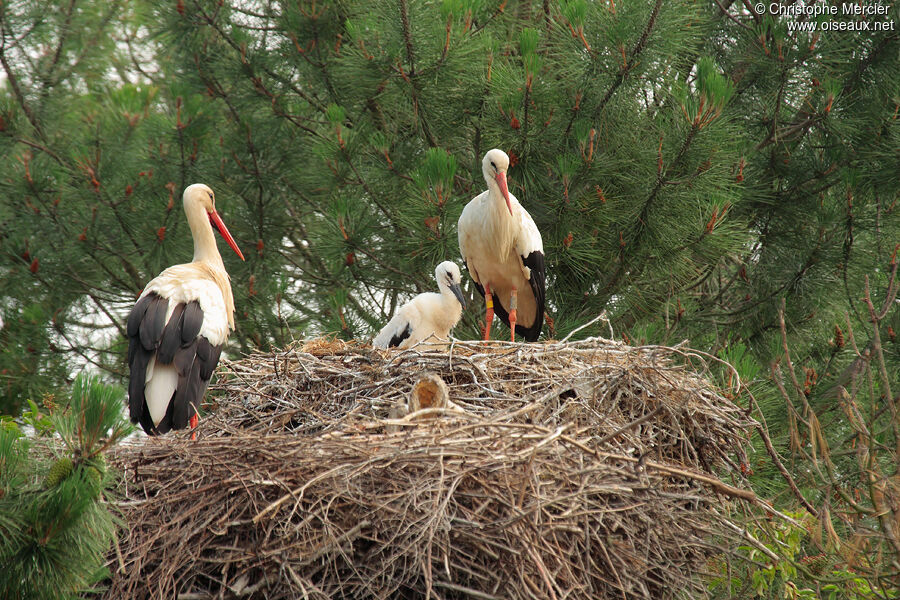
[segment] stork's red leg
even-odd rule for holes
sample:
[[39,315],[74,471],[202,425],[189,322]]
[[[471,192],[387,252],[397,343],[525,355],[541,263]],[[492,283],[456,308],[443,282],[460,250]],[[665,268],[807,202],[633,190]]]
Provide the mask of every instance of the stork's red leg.
[[515,342],[515,329],[517,318],[517,289],[513,287],[511,294],[510,301],[509,320],[509,324],[511,332],[511,341]]
[[[192,430],[198,426],[199,420],[198,414],[196,412],[189,418],[189,425]],[[196,431],[193,431],[191,437],[192,440],[196,440]]]
[[494,316],[493,301],[491,290],[489,285],[485,284],[485,292],[486,314],[485,326],[483,330],[484,334],[483,340],[489,340],[492,320]]

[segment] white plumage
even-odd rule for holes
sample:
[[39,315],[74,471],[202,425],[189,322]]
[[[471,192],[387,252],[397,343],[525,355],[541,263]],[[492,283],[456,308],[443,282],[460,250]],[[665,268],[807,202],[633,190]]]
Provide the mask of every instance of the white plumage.
[[[459,321],[465,302],[460,288],[461,276],[458,266],[450,261],[444,261],[435,268],[435,275],[440,293],[429,292],[420,294],[402,306],[376,337],[373,341],[373,346],[383,348],[393,347],[408,348],[433,336],[442,340],[447,340],[450,331]],[[444,346],[439,341],[434,346]]]
[[[512,338],[516,331],[528,341],[537,341],[543,323],[545,288],[545,265],[541,235],[530,215],[514,196],[508,192],[506,174],[509,167],[509,157],[500,149],[493,149],[486,154],[482,162],[483,173],[488,189],[467,204],[458,221],[459,244],[462,257],[479,292],[486,298],[486,322],[484,339],[488,339],[495,306],[499,318],[513,329]],[[492,303],[495,296],[498,304]]]
[[243,261],[243,256],[215,209],[214,194],[207,185],[194,184],[184,190],[183,204],[194,242],[193,262],[169,267],[148,283],[129,315],[127,326],[131,379],[129,385],[129,407],[132,420],[140,422],[147,434],[157,434],[195,424],[198,408],[229,333],[234,327],[233,315],[234,307],[230,281],[217,248],[213,230],[217,229]]

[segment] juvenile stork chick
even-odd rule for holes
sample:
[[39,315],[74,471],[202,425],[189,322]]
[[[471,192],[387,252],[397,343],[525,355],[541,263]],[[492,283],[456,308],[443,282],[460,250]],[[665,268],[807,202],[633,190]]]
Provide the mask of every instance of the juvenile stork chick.
[[[441,340],[447,340],[450,331],[459,321],[465,302],[460,286],[461,278],[459,267],[451,261],[444,261],[435,268],[435,275],[440,293],[422,293],[403,305],[373,340],[373,346],[381,348],[397,347],[401,349],[410,347],[433,336]],[[438,342],[435,346],[446,346]]]

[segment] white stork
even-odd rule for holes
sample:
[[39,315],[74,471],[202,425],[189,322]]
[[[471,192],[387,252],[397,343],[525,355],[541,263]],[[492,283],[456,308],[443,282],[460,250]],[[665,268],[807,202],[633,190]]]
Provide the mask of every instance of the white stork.
[[[482,169],[488,189],[469,202],[464,209],[458,221],[458,232],[461,254],[478,291],[485,297],[486,309],[485,340],[489,339],[491,324],[495,310],[502,321],[510,327],[513,342],[516,331],[528,341],[535,341],[539,337],[544,317],[545,289],[545,265],[541,235],[529,214],[507,188],[506,175],[509,165],[509,157],[501,149],[491,149],[482,160]],[[492,296],[498,297],[498,303],[494,305]]]
[[420,294],[402,306],[376,337],[373,341],[373,346],[383,348],[393,347],[406,348],[425,340],[433,335],[440,339],[447,339],[450,330],[459,322],[465,301],[460,288],[461,278],[459,267],[451,261],[444,261],[435,268],[435,275],[440,293],[429,292]]
[[230,331],[234,329],[234,305],[230,280],[216,245],[213,229],[217,230],[243,261],[243,255],[215,209],[214,192],[205,184],[194,184],[186,188],[183,195],[183,205],[194,242],[193,262],[169,267],[147,284],[127,319],[127,335],[129,339],[128,361],[130,366],[129,409],[131,421],[140,423],[147,434],[154,435],[188,426],[196,427],[198,420],[197,411]]

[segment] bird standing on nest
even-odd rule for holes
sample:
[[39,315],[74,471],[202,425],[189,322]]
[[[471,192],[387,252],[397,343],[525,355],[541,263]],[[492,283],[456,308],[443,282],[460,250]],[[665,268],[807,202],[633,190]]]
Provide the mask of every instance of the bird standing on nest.
[[194,243],[193,262],[169,267],[147,284],[127,319],[127,334],[129,341],[128,360],[130,368],[129,409],[131,421],[140,423],[147,434],[154,435],[188,426],[197,427],[198,409],[230,331],[234,329],[234,305],[229,276],[217,248],[213,230],[217,230],[243,261],[243,255],[216,210],[213,191],[207,185],[195,184],[186,188],[183,195],[183,205]]
[[401,349],[410,347],[433,336],[440,339],[447,339],[449,332],[458,322],[466,302],[460,289],[461,277],[459,267],[451,261],[444,261],[435,268],[435,275],[440,293],[429,292],[420,294],[402,306],[376,337],[373,341],[373,346],[382,348],[397,347]]
[[506,176],[510,161],[508,155],[497,148],[486,153],[482,163],[483,174],[489,189],[467,203],[458,221],[458,235],[461,254],[478,291],[485,298],[486,312],[484,339],[488,340],[495,309],[501,320],[510,327],[512,342],[517,332],[528,341],[537,341],[544,320],[545,296],[545,264],[541,235],[530,215],[508,190]]

